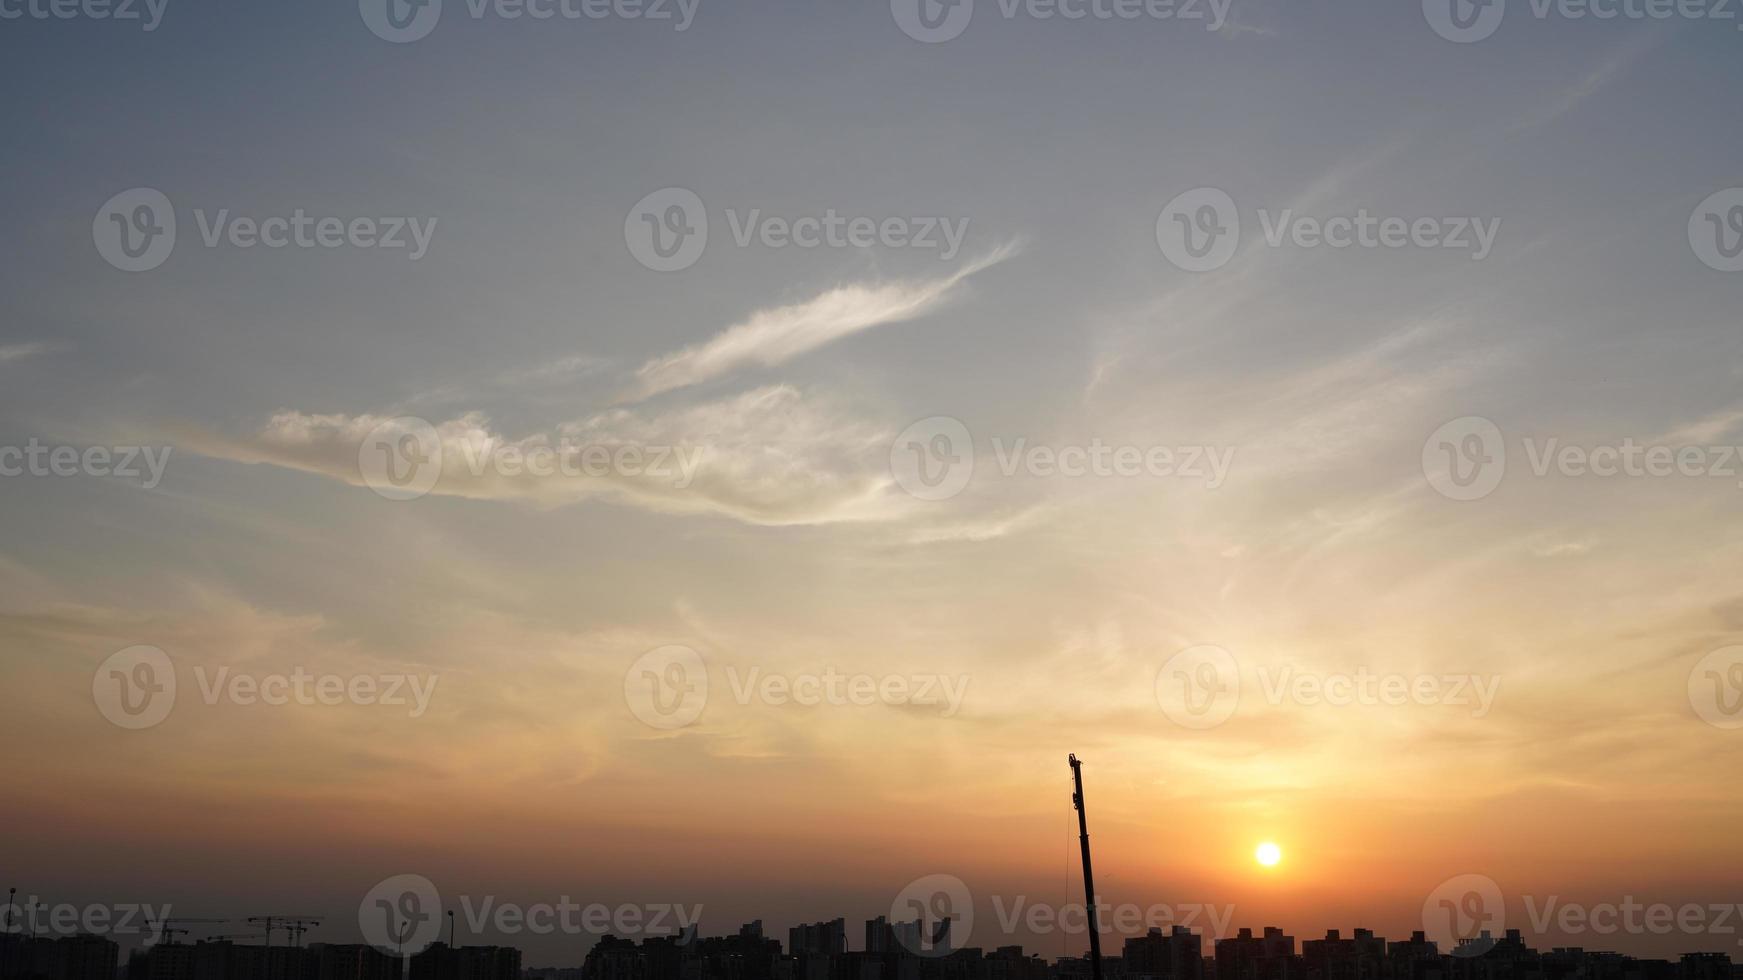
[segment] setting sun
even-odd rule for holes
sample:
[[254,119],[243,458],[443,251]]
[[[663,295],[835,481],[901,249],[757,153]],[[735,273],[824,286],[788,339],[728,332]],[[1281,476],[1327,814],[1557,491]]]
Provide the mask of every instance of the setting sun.
[[1280,847],[1271,841],[1259,844],[1255,852],[1255,858],[1258,863],[1265,866],[1275,866],[1280,862],[1282,855]]

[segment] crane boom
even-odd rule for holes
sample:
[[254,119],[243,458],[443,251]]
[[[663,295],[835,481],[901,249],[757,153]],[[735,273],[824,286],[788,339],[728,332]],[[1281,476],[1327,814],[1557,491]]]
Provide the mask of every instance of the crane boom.
[[1100,939],[1089,841],[1081,775],[1081,763],[1073,752],[1069,757],[1069,764],[1073,774],[1074,787],[1073,802],[1078,819],[1090,948],[1091,980],[1102,980]]

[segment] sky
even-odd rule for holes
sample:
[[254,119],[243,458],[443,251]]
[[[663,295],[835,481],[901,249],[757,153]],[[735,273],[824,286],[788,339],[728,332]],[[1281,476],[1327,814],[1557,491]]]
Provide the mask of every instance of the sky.
[[[1424,929],[1442,897],[1479,893],[1530,939],[1655,955],[1738,948],[1743,913],[1696,928],[1602,930],[1544,916],[1546,904],[1734,906],[1740,872],[1743,496],[1742,294],[1741,25],[1733,15],[1599,18],[1513,0],[1456,29],[1436,3],[1065,6],[983,0],[920,19],[911,1],[536,7],[447,0],[398,30],[376,5],[166,3],[131,20],[3,0],[0,283],[0,695],[8,888],[81,907],[171,903],[179,915],[320,913],[328,942],[369,937],[358,907],[382,883],[415,874],[449,907],[701,904],[703,935],[846,915],[850,937],[919,888],[965,889],[975,945],[1079,953],[1083,933],[1007,922],[1013,906],[1082,902],[1066,753],[1082,756],[1101,899],[1171,914],[1231,907],[1231,927]],[[579,963],[593,935],[480,927],[471,938],[522,946],[531,965]]]

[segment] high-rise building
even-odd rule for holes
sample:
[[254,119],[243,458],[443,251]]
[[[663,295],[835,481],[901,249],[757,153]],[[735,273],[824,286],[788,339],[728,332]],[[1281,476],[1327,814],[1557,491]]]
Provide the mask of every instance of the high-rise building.
[[890,924],[884,915],[865,921],[865,941],[864,950],[869,953],[883,953],[892,951],[890,947],[893,941]]
[[1683,954],[1678,964],[1679,980],[1731,980],[1736,971],[1728,955],[1720,952],[1705,952]]
[[1357,927],[1352,938],[1343,938],[1338,930],[1329,930],[1324,938],[1319,940],[1307,940],[1302,943],[1302,957],[1310,980],[1381,980],[1386,967],[1386,941],[1367,929]]
[[1126,974],[1133,977],[1149,977],[1158,980],[1203,980],[1202,938],[1184,926],[1176,925],[1166,934],[1159,928],[1151,928],[1144,936],[1127,938],[1120,960]]
[[846,952],[845,921],[842,917],[830,921],[798,925],[789,930],[788,953],[794,955],[804,954],[837,955]]
[[85,934],[57,937],[23,935],[18,933],[0,934],[0,978],[44,978],[48,980],[113,980],[117,973],[120,948],[112,941],[103,937]]
[[1425,931],[1415,931],[1407,941],[1387,943],[1387,954],[1392,980],[1438,980],[1442,974],[1439,951],[1436,943],[1426,938]]
[[373,946],[364,944],[339,944],[317,943],[307,947],[307,970],[311,972],[315,980],[401,980],[405,964],[400,958]]
[[1265,927],[1262,936],[1255,936],[1250,928],[1241,928],[1236,936],[1214,941],[1214,959],[1216,980],[1296,980],[1301,972],[1295,954],[1295,939],[1276,927]]
[[438,941],[410,958],[410,980],[519,980],[521,956],[519,949],[499,946],[468,946],[452,947]]

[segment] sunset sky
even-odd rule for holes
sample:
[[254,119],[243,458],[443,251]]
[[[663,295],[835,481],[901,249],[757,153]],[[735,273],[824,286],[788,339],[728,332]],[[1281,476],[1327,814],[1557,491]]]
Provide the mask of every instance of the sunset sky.
[[[887,3],[702,3],[684,30],[638,18],[509,20],[453,0],[427,38],[389,44],[352,5],[169,3],[158,25],[24,19],[2,22],[0,446],[173,447],[160,478],[0,476],[0,736],[7,741],[5,886],[56,903],[172,903],[179,915],[320,913],[326,941],[357,941],[357,903],[385,877],[420,873],[452,900],[702,904],[702,933],[847,916],[850,945],[913,879],[954,874],[975,896],[974,945],[1078,953],[1084,936],[1001,929],[995,904],[1082,901],[1066,753],[1083,757],[1099,890],[1110,903],[1234,906],[1232,926],[1284,925],[1302,939],[1360,925],[1403,939],[1443,881],[1479,873],[1505,892],[1507,924],[1543,941],[1650,954],[1743,949],[1743,911],[1726,934],[1568,935],[1534,928],[1526,901],[1743,903],[1743,728],[1702,717],[1697,689],[1712,668],[1743,692],[1743,636],[1743,477],[1535,475],[1540,447],[1743,445],[1743,273],[1712,268],[1691,245],[1691,214],[1743,178],[1743,38],[1735,21],[1538,18],[1523,0],[1478,44],[1437,37],[1419,3],[1236,3],[1226,23],[1040,19],[982,0],[968,29],[942,44],[911,39]],[[427,250],[207,246],[201,228],[226,215],[434,218]],[[1285,208],[1293,215],[1469,218],[1494,230],[1492,249],[1271,246],[1265,232]],[[466,452],[574,443],[698,450],[692,480],[466,472]],[[232,674],[424,678],[428,706],[263,704],[200,695],[220,668]],[[1166,206],[1201,186],[1224,190],[1240,209],[1241,244],[1219,269],[1185,272],[1157,244]],[[937,224],[940,247],[738,244],[740,224],[826,213]],[[167,719],[135,731],[110,722],[92,695],[110,655],[139,644],[167,653],[179,687]],[[123,272],[95,246],[105,201],[144,186],[174,202],[177,247],[157,269]],[[1162,447],[1228,463],[1225,474],[1070,475],[1002,462],[1018,439],[1028,447]],[[707,249],[686,269],[655,272],[625,239],[641,201],[666,187],[693,191],[708,213]],[[442,442],[440,481],[416,500],[387,499],[358,463],[378,423],[423,419]],[[1430,435],[1470,416],[1491,421],[1507,442],[1505,478],[1478,500],[1437,493]],[[634,710],[648,652],[676,644],[706,665],[707,702],[687,725],[651,726]],[[957,690],[961,703],[784,704],[748,686],[751,673]],[[1169,658],[1205,645],[1228,652],[1241,690],[1220,724],[1182,724]],[[945,500],[905,490],[901,461],[941,416],[972,434],[973,476]],[[1336,705],[1286,685],[1368,675],[1471,686],[1465,696]],[[481,936],[525,948],[529,965],[579,964],[592,936]],[[1284,852],[1271,869],[1253,861],[1262,840]]]

